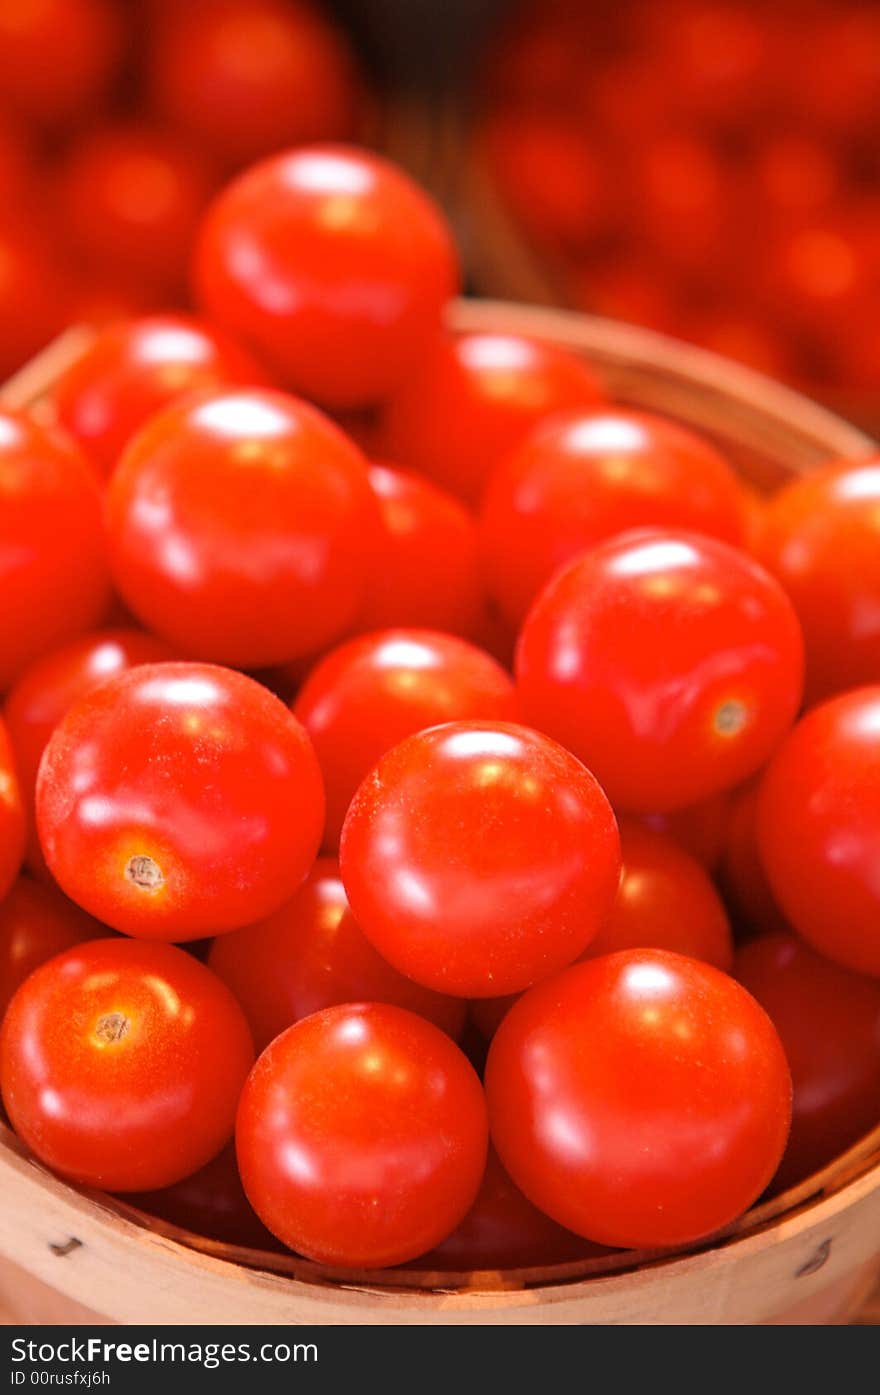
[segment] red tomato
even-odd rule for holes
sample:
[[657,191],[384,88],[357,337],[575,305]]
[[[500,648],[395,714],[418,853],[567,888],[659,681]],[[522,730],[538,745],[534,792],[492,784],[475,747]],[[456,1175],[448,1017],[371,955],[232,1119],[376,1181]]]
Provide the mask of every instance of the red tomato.
[[[799,25],[793,60],[786,70],[794,79],[789,90],[791,99],[807,121],[851,142],[861,136],[871,139],[880,110],[880,18],[871,1],[867,3],[833,4],[821,7],[809,25]],[[809,80],[804,82],[804,73],[809,73]]]
[[148,418],[183,395],[199,391],[217,391],[228,385],[262,382],[262,371],[235,345],[211,327],[184,315],[157,315],[106,326],[52,388],[51,398],[59,423],[76,439],[103,474],[109,475],[132,436],[144,425]]
[[101,126],[75,143],[59,174],[57,193],[65,230],[77,255],[83,259],[87,271],[93,266],[103,274],[109,270],[169,297],[180,297],[186,280],[190,249],[200,215],[212,192],[212,175],[200,156],[163,131],[139,123]]
[[719,870],[719,880],[728,903],[741,922],[737,928],[752,933],[787,929],[786,923],[773,894],[759,852],[757,832],[757,806],[760,781],[755,780],[736,792],[731,801],[723,856]]
[[70,949],[38,968],[18,991],[7,1012],[0,1035],[0,1076],[4,1103],[15,1131],[44,1164],[73,1181],[114,1191],[139,1191],[170,1185],[198,1169],[218,1153],[232,1133],[238,1097],[253,1060],[253,1046],[244,1016],[227,988],[196,960],[173,946],[113,939],[95,941]]
[[8,728],[4,721],[0,721],[0,901],[5,897],[19,872],[24,852],[26,832],[26,817],[19,778]]
[[843,181],[841,165],[832,146],[808,134],[786,131],[765,137],[755,157],[754,179],[756,197],[776,215],[785,220],[808,218],[818,215],[832,206],[841,193]]
[[793,1185],[825,1166],[877,1124],[880,1095],[880,984],[835,965],[818,955],[792,933],[781,931],[757,939],[737,950],[734,974],[762,1005],[778,1030],[791,1069],[793,1082],[793,1111],[791,1137],[773,1187],[780,1190]]
[[[37,773],[43,751],[55,727],[73,703],[111,676],[140,664],[157,662],[175,657],[167,645],[150,635],[134,628],[92,632],[51,651],[27,668],[10,690],[3,709],[26,807],[33,812]],[[46,868],[33,826],[28,839],[27,863],[36,874],[43,874]]]
[[330,851],[338,846],[343,822],[356,790],[386,752],[413,733],[445,722],[473,719],[512,721],[517,716],[513,679],[488,654],[461,639],[429,630],[386,630],[355,639],[331,652],[313,669],[299,693],[292,709],[311,737],[322,771],[327,798],[325,845]]
[[773,13],[736,0],[708,0],[704,3],[657,1],[635,8],[635,19],[643,41],[657,66],[666,74],[674,102],[699,122],[727,123],[755,118],[772,91],[773,61],[776,56],[774,28],[778,20]]
[[0,904],[0,1020],[4,1015],[15,992],[30,974],[43,963],[77,944],[106,935],[107,929],[69,900],[55,886],[41,885],[22,875],[14,883]]
[[210,315],[271,365],[283,383],[317,401],[340,409],[367,406],[391,395],[439,331],[443,309],[459,284],[458,264],[451,233],[436,205],[404,173],[378,157],[342,147],[312,146],[270,158],[244,173],[218,196],[205,218],[196,250],[195,281],[198,296]]
[[316,651],[341,636],[358,616],[379,530],[378,510],[361,454],[326,417],[303,402],[272,390],[231,390],[182,400],[157,413],[133,439],[111,480],[108,496],[111,560],[120,593],[137,616],[150,628],[190,655],[244,667],[265,667]]
[[722,859],[730,814],[731,798],[729,792],[723,791],[693,805],[662,813],[643,814],[638,817],[642,823],[671,839],[702,864],[709,872],[714,872]]
[[117,68],[122,52],[124,40],[121,11],[112,0],[5,0],[0,9],[0,88],[4,98],[29,120],[61,126],[81,117],[104,93]]
[[808,700],[814,701],[880,677],[880,454],[858,462],[834,462],[787,485],[766,503],[758,543],[758,554],[768,569],[776,575],[792,599],[805,633]]
[[227,163],[244,164],[286,146],[317,140],[344,140],[356,135],[357,85],[353,58],[342,32],[311,4],[297,0],[191,0],[185,5],[167,5],[152,30],[148,74],[152,97],[159,112]]
[[234,1145],[230,1144],[204,1167],[174,1185],[155,1191],[132,1194],[126,1198],[133,1205],[152,1216],[197,1235],[234,1245],[253,1249],[276,1251],[283,1248],[262,1224],[247,1199],[238,1173]]
[[414,1014],[392,1006],[372,1003],[331,1007],[302,1020],[275,1040],[260,1057],[242,1093],[236,1130],[239,1166],[247,1196],[262,1220],[289,1247],[318,1262],[362,1268],[397,1265],[429,1250],[453,1230],[473,1203],[483,1174],[487,1149],[486,1106],[479,1080],[466,1058],[443,1032]]
[[3,380],[20,367],[63,328],[67,318],[69,289],[45,242],[44,229],[28,220],[6,216],[0,223],[0,376]]
[[479,630],[483,605],[482,585],[476,521],[457,499],[416,474],[380,465],[369,466],[370,483],[378,499],[382,525],[380,548],[381,566],[375,569],[359,624],[363,631],[414,625],[471,637]]
[[763,295],[769,314],[793,327],[801,337],[809,333],[825,338],[829,323],[858,323],[863,315],[866,301],[876,291],[880,261],[877,210],[856,204],[798,224],[768,240],[762,274],[764,284]]
[[387,457],[425,473],[467,502],[477,503],[495,466],[520,444],[541,419],[554,412],[591,407],[601,396],[601,388],[591,367],[567,351],[516,335],[477,334],[446,339],[422,360],[389,405],[384,421],[382,444]]
[[484,1176],[474,1205],[453,1232],[434,1249],[413,1263],[420,1269],[447,1271],[500,1270],[561,1264],[584,1259],[605,1252],[564,1229],[531,1204],[506,1173],[491,1146]]
[[602,1244],[634,1248],[684,1244],[701,1238],[733,1220],[757,1198],[773,1176],[786,1144],[791,1113],[791,1082],[781,1043],[768,1017],[749,994],[725,974],[699,961],[656,950],[630,950],[574,966],[527,993],[507,1014],[491,1045],[485,1079],[492,1137],[503,1164],[529,1199],[562,1225]]
[[351,1002],[385,1002],[414,1011],[456,1038],[462,1030],[466,1007],[461,1001],[432,992],[407,979],[383,960],[364,936],[350,911],[335,859],[320,858],[293,898],[267,919],[216,939],[209,953],[208,964],[235,994],[247,1017],[259,1051],[293,1023],[323,1008]]
[[37,172],[35,154],[30,133],[24,123],[20,123],[3,109],[0,114],[0,208],[7,210],[26,208],[33,198]]
[[5,689],[40,653],[98,622],[110,598],[100,497],[93,473],[75,445],[41,428],[23,414],[0,410],[0,579],[4,603],[0,615],[0,690]]
[[880,686],[854,690],[827,701],[804,716],[780,748],[764,776],[758,798],[758,845],[773,893],[789,923],[821,953],[853,970],[880,975],[880,889],[876,873],[880,860]]
[[630,221],[655,254],[689,272],[718,264],[719,249],[731,247],[731,215],[732,179],[712,145],[699,134],[660,131],[633,151],[627,185],[631,196]]
[[666,949],[701,960],[729,973],[733,960],[733,946],[729,921],[720,897],[703,866],[670,839],[632,821],[622,822],[620,832],[623,864],[618,892],[612,911],[588,947],[585,956],[591,958],[621,950],[647,948]]
[[73,899],[108,925],[146,939],[188,940],[233,929],[269,914],[293,894],[314,862],[323,826],[324,801],[319,769],[306,733],[278,699],[252,679],[233,671],[197,663],[150,664],[117,674],[76,702],[55,729],[42,759],[37,788],[37,825],[50,872]]
[[616,809],[649,812],[687,806],[744,780],[765,762],[794,719],[800,704],[803,666],[802,641],[794,610],[778,583],[750,558],[719,541],[681,532],[642,529],[612,539],[564,569],[543,589],[526,619],[518,644],[516,670],[524,718],[562,742],[593,769]]
[[741,486],[723,457],[708,443],[683,426],[653,414],[622,409],[599,409],[556,417],[538,425],[521,446],[498,466],[490,481],[483,503],[482,534],[487,578],[490,592],[512,624],[519,624],[538,592],[558,568],[599,542],[634,527],[650,525],[687,529],[739,544],[745,535]]
[[412,735],[385,755],[354,797],[341,837],[341,870],[353,914],[378,951],[406,975],[438,991],[471,998],[516,992],[575,959],[596,935],[613,902],[620,873],[619,841],[613,814],[597,782],[575,758],[549,738],[527,728],[500,722],[458,721]]

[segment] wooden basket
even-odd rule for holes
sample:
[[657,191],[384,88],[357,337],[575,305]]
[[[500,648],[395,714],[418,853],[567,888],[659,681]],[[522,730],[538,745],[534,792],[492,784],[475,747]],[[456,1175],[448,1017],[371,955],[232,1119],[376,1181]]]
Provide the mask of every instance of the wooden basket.
[[[291,1256],[245,1250],[192,1236],[104,1195],[71,1188],[29,1158],[9,1130],[0,1128],[0,1301],[10,1319],[44,1322],[270,1323],[717,1324],[844,1322],[856,1312],[880,1276],[880,1126],[820,1174],[755,1208],[710,1241],[684,1251],[632,1252],[543,1269],[457,1274],[420,1271],[340,1272]],[[858,457],[873,445],[860,431],[799,395],[739,366],[647,331],[567,313],[489,302],[461,302],[453,310],[456,329],[523,332],[582,353],[599,368],[616,400],[668,412],[718,440],[744,475],[758,488],[767,488],[832,456]],[[8,405],[36,401],[65,362],[82,350],[83,334],[75,329],[44,353],[0,392]]]

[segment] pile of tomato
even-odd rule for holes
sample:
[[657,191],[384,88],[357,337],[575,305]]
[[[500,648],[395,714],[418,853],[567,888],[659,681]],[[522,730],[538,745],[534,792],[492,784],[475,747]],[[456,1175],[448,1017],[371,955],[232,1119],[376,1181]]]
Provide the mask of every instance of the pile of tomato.
[[772,375],[869,394],[880,388],[880,356],[872,326],[880,305],[880,179],[875,138],[880,112],[880,14],[870,0],[653,0],[582,4],[575,0],[525,0],[495,36],[479,74],[477,149],[503,202],[551,271],[559,292],[580,308],[650,326],[744,361]]
[[567,351],[514,334],[453,334],[444,325],[460,276],[453,238],[440,211],[399,169],[348,146],[309,145],[255,164],[222,190],[201,220],[192,257],[199,318],[170,313],[126,320],[100,331],[32,409],[0,412],[0,674],[5,695],[0,753],[0,1081],[7,1116],[25,1148],[62,1178],[122,1195],[189,1230],[348,1267],[494,1268],[575,1259],[610,1248],[683,1246],[724,1228],[767,1191],[806,1178],[877,1123],[880,1086],[880,459],[831,464],[764,501],[751,494],[717,446],[673,420],[612,402],[592,366]]
[[196,225],[209,199],[231,173],[276,150],[304,141],[363,139],[374,122],[372,102],[346,36],[316,0],[4,0],[0,10],[0,378],[4,378],[69,321],[99,322],[184,301],[189,252]]

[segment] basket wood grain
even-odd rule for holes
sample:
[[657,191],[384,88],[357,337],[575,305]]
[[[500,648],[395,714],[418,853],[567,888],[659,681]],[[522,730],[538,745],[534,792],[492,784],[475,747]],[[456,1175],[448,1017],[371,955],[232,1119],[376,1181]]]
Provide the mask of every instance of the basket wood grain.
[[[264,1253],[208,1241],[146,1216],[119,1200],[69,1187],[29,1158],[11,1131],[0,1125],[0,1254],[0,1309],[13,1319],[41,1322],[274,1323],[678,1324],[823,1323],[846,1321],[864,1301],[880,1274],[880,1127],[817,1175],[749,1212],[711,1240],[685,1251],[633,1252],[541,1269],[449,1274],[416,1270],[363,1273],[337,1271],[291,1256]],[[798,394],[711,354],[648,331],[566,312],[489,302],[460,302],[451,318],[455,329],[526,333],[581,353],[597,366],[615,399],[668,413],[716,438],[744,476],[764,490],[833,456],[858,458],[872,448],[872,441],[856,428]],[[15,406],[37,403],[56,375],[88,343],[88,332],[74,328],[1,389],[0,400]]]

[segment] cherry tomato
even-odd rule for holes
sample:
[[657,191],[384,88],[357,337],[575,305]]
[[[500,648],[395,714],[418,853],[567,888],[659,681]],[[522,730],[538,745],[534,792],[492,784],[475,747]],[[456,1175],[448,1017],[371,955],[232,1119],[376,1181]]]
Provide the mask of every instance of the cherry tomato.
[[587,364],[569,352],[519,335],[474,334],[445,339],[418,365],[390,403],[383,423],[382,444],[387,457],[429,475],[445,488],[472,504],[478,502],[494,467],[519,444],[543,418],[554,412],[591,407],[602,396],[597,376]]
[[770,136],[764,140],[755,157],[754,179],[757,197],[776,215],[783,220],[796,220],[820,215],[831,207],[840,194],[843,180],[841,167],[832,145],[800,132],[785,131]]
[[88,269],[109,270],[172,298],[180,295],[185,284],[191,246],[198,220],[212,192],[212,173],[197,153],[182,146],[178,138],[140,123],[100,126],[75,144],[59,173],[57,193],[60,213],[74,250]]
[[785,486],[765,506],[758,544],[759,557],[778,578],[793,601],[803,627],[806,645],[808,699],[812,701],[880,677],[880,454],[858,462],[834,462]]
[[345,815],[358,788],[385,753],[412,734],[444,722],[472,719],[512,721],[517,716],[513,680],[488,654],[461,639],[427,630],[384,630],[351,641],[328,654],[309,675],[292,709],[311,737],[322,771],[327,798],[325,845],[330,850],[337,848]]
[[152,31],[147,73],[153,101],[160,114],[226,163],[244,164],[284,147],[316,140],[346,140],[356,135],[357,87],[354,62],[342,32],[311,4],[296,0],[192,0],[187,5],[166,5]]
[[223,1243],[254,1249],[276,1251],[283,1248],[262,1224],[247,1199],[239,1176],[234,1146],[230,1143],[217,1156],[196,1172],[171,1186],[159,1190],[132,1194],[126,1199],[137,1208],[174,1226]]
[[496,996],[520,990],[575,959],[598,932],[614,901],[620,870],[619,842],[613,814],[595,779],[569,752],[536,731],[510,723],[458,721],[415,734],[386,754],[355,796],[343,829],[340,866],[353,914],[368,938],[386,959],[408,976],[436,990],[466,997]]
[[434,1249],[413,1263],[420,1269],[437,1269],[443,1271],[500,1270],[561,1264],[589,1257],[594,1247],[596,1255],[604,1252],[561,1227],[531,1204],[506,1173],[494,1150],[490,1147],[484,1177],[472,1207],[454,1231]]
[[7,1012],[0,1035],[0,1076],[4,1103],[15,1131],[43,1163],[70,1180],[119,1192],[147,1190],[173,1184],[207,1163],[232,1135],[238,1097],[253,1060],[253,1047],[245,1018],[228,989],[197,960],[173,946],[105,938],[74,947],[39,967],[17,992]]
[[631,200],[629,219],[654,254],[689,272],[717,262],[720,250],[731,246],[731,218],[732,180],[712,145],[699,134],[662,130],[632,152],[627,183]]
[[450,231],[437,207],[405,174],[378,157],[342,147],[311,146],[270,158],[243,174],[218,196],[205,218],[196,250],[195,283],[199,299],[212,317],[269,363],[285,386],[334,408],[355,408],[379,402],[394,392],[439,331],[443,307],[458,287],[459,271]]
[[651,53],[654,63],[670,77],[675,103],[699,121],[727,125],[732,119],[755,118],[772,91],[773,63],[777,50],[774,40],[774,14],[734,0],[709,0],[705,3],[657,1],[634,10],[643,43]]
[[381,566],[375,569],[359,624],[364,631],[412,625],[473,637],[480,627],[483,605],[482,585],[476,521],[457,499],[414,473],[379,465],[369,466],[370,483],[378,499],[382,525],[380,548]]
[[731,805],[731,794],[723,791],[693,805],[662,813],[643,814],[638,817],[644,825],[670,838],[698,861],[710,872],[714,872],[720,864],[724,851]]
[[103,475],[109,475],[130,439],[156,412],[188,393],[217,390],[233,384],[259,384],[263,377],[261,370],[235,345],[211,327],[184,315],[157,315],[108,325],[54,385],[51,398],[59,424],[75,437]]
[[795,718],[801,699],[803,659],[801,634],[793,608],[778,583],[750,558],[717,540],[681,532],[642,529],[609,540],[559,573],[540,594],[527,617],[518,642],[516,665],[518,687],[524,718],[561,741],[593,770],[616,808],[638,812],[662,811],[694,803],[747,778],[764,763]]
[[151,629],[188,654],[244,667],[265,667],[318,650],[342,635],[358,616],[380,528],[376,501],[360,453],[327,418],[301,401],[267,389],[231,390],[182,400],[155,415],[133,439],[111,481],[108,494],[111,559],[118,588],[131,609]]
[[792,1072],[793,1086],[793,1114],[790,1141],[774,1182],[775,1190],[790,1187],[825,1166],[877,1124],[880,1095],[880,984],[821,958],[792,933],[782,931],[760,937],[737,949],[735,976],[764,1007],[779,1033]]
[[0,222],[0,375],[4,380],[63,329],[67,317],[70,288],[45,242],[45,228],[28,218],[4,216]]
[[236,1128],[239,1167],[248,1198],[267,1227],[291,1248],[319,1262],[363,1268],[399,1264],[429,1250],[453,1230],[474,1202],[484,1170],[487,1150],[486,1106],[479,1080],[466,1058],[444,1033],[416,1015],[393,1006],[372,1003],[331,1007],[305,1018],[276,1039],[260,1057],[244,1088]]
[[878,224],[875,209],[867,215],[857,206],[848,205],[807,221],[802,221],[768,239],[759,275],[763,280],[763,297],[772,316],[789,325],[801,336],[813,333],[824,339],[829,324],[858,323],[864,314],[865,303],[877,286],[878,260]]
[[4,210],[26,208],[33,200],[37,178],[36,159],[30,133],[24,123],[19,123],[8,111],[2,110],[0,116],[0,205]]
[[24,852],[26,832],[26,817],[20,782],[8,728],[4,721],[0,721],[0,901],[5,897],[19,872]]
[[482,537],[489,590],[511,623],[519,625],[535,596],[558,568],[597,543],[633,527],[648,525],[687,529],[738,544],[744,539],[742,489],[731,467],[711,445],[684,427],[656,415],[624,409],[595,408],[589,411],[556,416],[536,427],[522,445],[496,468],[485,495],[482,516]]
[[738,920],[737,931],[756,933],[788,929],[773,893],[759,853],[757,833],[757,809],[760,780],[756,779],[736,792],[731,800],[723,855],[719,870],[719,880],[727,901]]
[[4,97],[23,117],[41,124],[63,125],[80,117],[103,95],[117,68],[122,53],[124,37],[120,8],[111,0],[5,0],[0,9],[0,88]]
[[602,1244],[638,1248],[691,1243],[733,1220],[761,1194],[777,1168],[787,1138],[791,1113],[791,1082],[782,1046],[769,1018],[749,994],[725,974],[696,960],[657,950],[630,950],[576,965],[530,991],[507,1013],[490,1047],[485,1079],[492,1137],[504,1166],[529,1199],[562,1225]]
[[110,597],[100,497],[93,473],[75,445],[42,428],[23,414],[0,410],[0,578],[4,600],[0,617],[0,690],[5,689],[39,654],[97,623]]
[[[51,651],[27,668],[9,692],[3,710],[26,807],[33,811],[37,774],[43,751],[55,727],[73,703],[111,676],[140,664],[157,662],[175,657],[169,647],[151,635],[135,629],[94,631]],[[35,828],[30,827],[26,859],[31,870],[40,875],[46,871]]]
[[822,954],[857,971],[880,975],[880,888],[876,877],[880,853],[880,686],[846,692],[810,711],[787,737],[763,777],[758,798],[758,846],[773,893],[789,923]]
[[306,733],[278,699],[252,679],[232,671],[197,663],[149,664],[116,674],[74,704],[55,729],[43,756],[37,784],[37,825],[50,871],[71,898],[112,927],[146,939],[188,940],[229,930],[267,915],[290,897],[310,870],[320,842],[324,805],[319,768]]
[[729,973],[733,960],[733,946],[729,921],[722,902],[708,874],[698,862],[668,838],[632,821],[624,821],[620,826],[622,869],[619,888],[613,909],[588,947],[585,956],[591,958],[621,950],[645,948],[666,949],[698,959]]
[[37,967],[74,945],[106,935],[107,929],[63,895],[56,887],[37,883],[22,875],[13,884],[0,903],[0,1020],[4,1014],[16,990]]
[[432,992],[407,979],[383,960],[364,936],[350,911],[335,859],[321,858],[291,900],[264,920],[216,939],[209,953],[208,964],[229,987],[245,1011],[259,1051],[284,1030],[307,1015],[327,1007],[352,1002],[386,1002],[418,1013],[455,1038],[462,1032],[466,1006],[458,1000]]

